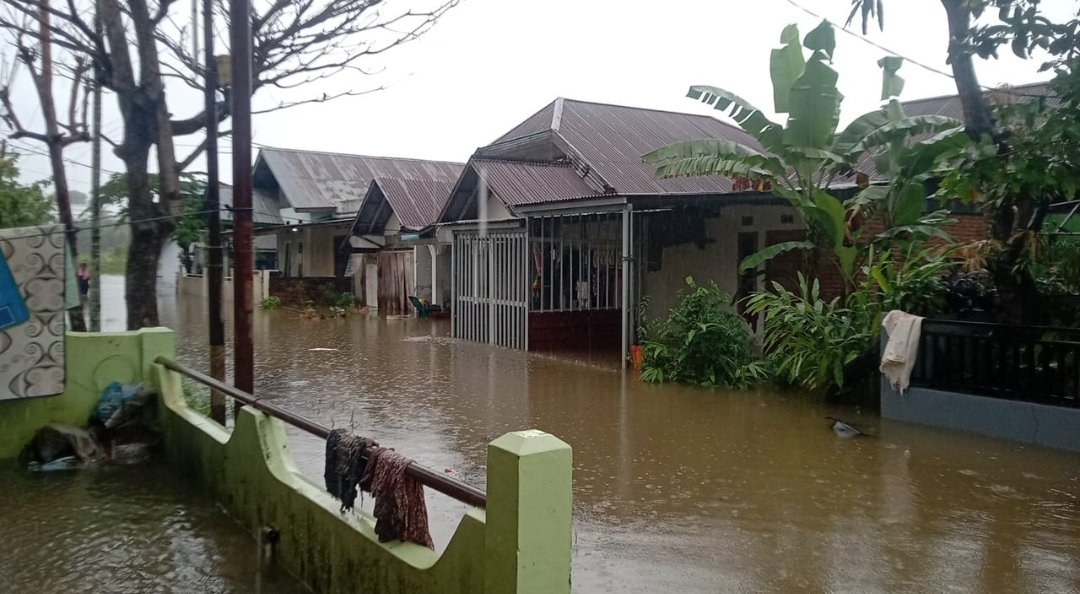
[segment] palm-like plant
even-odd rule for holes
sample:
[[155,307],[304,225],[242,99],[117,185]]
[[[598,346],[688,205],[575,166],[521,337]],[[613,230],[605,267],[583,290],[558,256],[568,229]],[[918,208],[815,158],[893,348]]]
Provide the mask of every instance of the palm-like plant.
[[[838,75],[831,65],[835,47],[835,29],[825,21],[800,41],[797,25],[786,26],[781,36],[781,47],[772,50],[770,65],[775,112],[788,115],[785,126],[769,119],[762,111],[734,93],[713,86],[693,85],[687,95],[726,113],[759,144],[758,148],[721,138],[698,139],[671,144],[644,155],[644,162],[658,164],[657,177],[720,175],[769,182],[773,192],[787,200],[800,211],[808,232],[806,241],[785,242],[769,246],[742,262],[741,270],[751,269],[787,250],[829,248],[848,288],[852,287],[869,239],[858,234],[874,216],[882,216],[886,223],[885,231],[871,238],[880,244],[901,237],[945,235],[936,228],[945,221],[941,213],[923,218],[924,183],[943,159],[963,148],[962,123],[942,116],[906,116],[896,97],[904,84],[898,73],[900,58],[887,58],[879,62],[884,72],[882,99],[890,101],[887,107],[859,117],[837,135],[842,95],[837,88]],[[875,154],[877,174],[888,176],[888,186],[870,186],[864,172],[856,172],[857,161],[867,153]],[[846,203],[828,191],[838,179],[851,177],[858,179],[863,190]],[[933,134],[929,139],[911,145],[913,136]],[[803,46],[811,53],[807,60]]]

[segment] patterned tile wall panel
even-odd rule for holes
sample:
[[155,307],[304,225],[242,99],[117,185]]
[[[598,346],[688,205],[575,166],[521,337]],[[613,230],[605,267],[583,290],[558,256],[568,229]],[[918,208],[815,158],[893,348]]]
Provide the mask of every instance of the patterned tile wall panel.
[[65,270],[66,260],[62,228],[58,225],[10,229],[0,229],[0,253],[6,261],[29,315],[29,319],[0,331],[0,399],[9,399],[50,396],[62,393],[66,384],[65,347]]

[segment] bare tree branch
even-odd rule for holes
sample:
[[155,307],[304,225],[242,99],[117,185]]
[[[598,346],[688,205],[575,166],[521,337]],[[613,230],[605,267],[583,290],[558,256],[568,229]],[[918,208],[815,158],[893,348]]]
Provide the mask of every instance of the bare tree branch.
[[322,103],[345,97],[355,97],[369,94],[381,91],[386,88],[381,86],[379,87],[361,91],[348,91],[330,95],[324,93],[322,97],[289,102],[281,102],[278,106],[262,110],[252,111],[253,115],[269,113],[307,104],[318,103]]

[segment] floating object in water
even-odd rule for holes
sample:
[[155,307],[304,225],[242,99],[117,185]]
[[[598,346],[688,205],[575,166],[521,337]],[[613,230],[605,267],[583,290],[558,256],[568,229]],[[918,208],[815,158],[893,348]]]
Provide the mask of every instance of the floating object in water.
[[331,352],[336,352],[340,350],[335,348],[329,348],[318,347],[314,348],[309,348],[308,351]]
[[833,421],[831,428],[838,436],[845,437],[852,437],[861,435],[865,435],[863,433],[840,419],[833,417],[826,417],[826,419]]
[[453,473],[454,471],[455,470],[451,467],[446,467],[444,470],[445,473]]

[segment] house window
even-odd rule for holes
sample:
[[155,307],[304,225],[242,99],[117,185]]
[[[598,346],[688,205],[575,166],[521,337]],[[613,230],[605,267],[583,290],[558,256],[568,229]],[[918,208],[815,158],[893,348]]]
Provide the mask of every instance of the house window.
[[793,224],[795,219],[794,220],[794,215],[790,214],[782,214],[781,217],[781,224]]
[[531,295],[530,310],[536,312],[617,309],[620,305],[618,290],[621,267],[621,220],[619,216],[603,215],[581,215],[560,217],[534,217],[530,231],[530,248],[528,270]]
[[741,225],[745,227],[753,226],[754,222],[754,216],[743,216],[741,219]]

